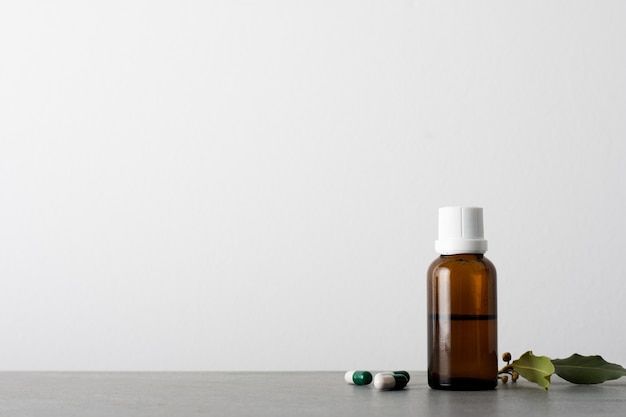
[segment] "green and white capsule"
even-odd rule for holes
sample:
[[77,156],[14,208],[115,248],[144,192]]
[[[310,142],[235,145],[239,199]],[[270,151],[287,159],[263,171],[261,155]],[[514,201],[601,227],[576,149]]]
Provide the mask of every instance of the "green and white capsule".
[[369,385],[372,381],[372,374],[367,371],[347,371],[344,376],[345,381],[349,384],[360,385]]
[[385,372],[376,374],[374,378],[374,385],[376,389],[383,390],[400,390],[404,388],[407,384],[409,379],[402,373],[397,373]]

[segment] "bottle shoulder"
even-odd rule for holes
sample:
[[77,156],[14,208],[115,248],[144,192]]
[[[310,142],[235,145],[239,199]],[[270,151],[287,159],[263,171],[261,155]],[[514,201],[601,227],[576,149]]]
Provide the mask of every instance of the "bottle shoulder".
[[459,254],[457,255],[442,255],[432,261],[428,269],[429,275],[430,275],[437,270],[441,269],[456,270],[483,270],[495,276],[496,272],[495,265],[487,258],[481,254]]

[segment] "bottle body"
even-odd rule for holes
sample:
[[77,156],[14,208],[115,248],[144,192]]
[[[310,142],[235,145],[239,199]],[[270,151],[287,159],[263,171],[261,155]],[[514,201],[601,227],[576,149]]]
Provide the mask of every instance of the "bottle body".
[[428,332],[428,381],[431,388],[454,390],[478,390],[496,388],[498,377],[497,334],[497,281],[495,266],[481,254],[455,254],[441,256],[432,262],[428,270],[427,288]]

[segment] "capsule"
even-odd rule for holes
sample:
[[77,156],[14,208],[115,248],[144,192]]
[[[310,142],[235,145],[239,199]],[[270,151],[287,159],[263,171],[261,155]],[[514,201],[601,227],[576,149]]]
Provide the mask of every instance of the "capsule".
[[360,385],[369,385],[372,381],[372,374],[367,371],[347,371],[344,376],[345,381],[349,384]]
[[407,376],[402,373],[393,373],[388,372],[384,373],[379,373],[375,375],[374,380],[374,385],[376,389],[383,390],[400,390],[404,388],[407,384],[408,380]]

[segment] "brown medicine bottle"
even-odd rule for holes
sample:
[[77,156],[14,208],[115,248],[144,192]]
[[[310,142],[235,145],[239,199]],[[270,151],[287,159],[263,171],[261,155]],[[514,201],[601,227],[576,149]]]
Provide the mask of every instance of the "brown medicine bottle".
[[497,331],[497,302],[496,271],[494,266],[484,255],[488,247],[483,232],[483,209],[476,207],[444,207],[439,209],[439,238],[435,244],[435,249],[441,256],[432,262],[428,270],[427,282],[428,340],[428,383],[431,388],[451,390],[479,390],[495,388],[498,380]]

